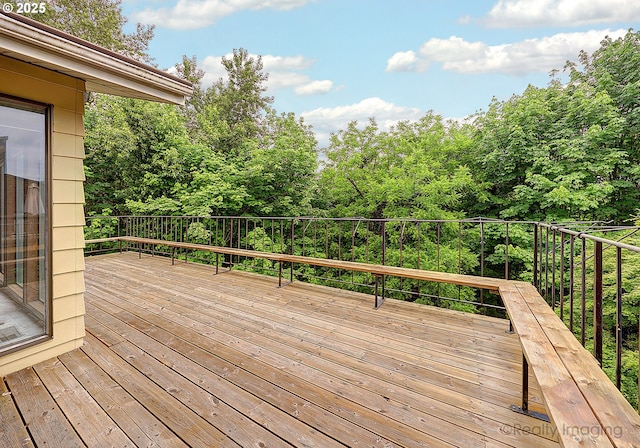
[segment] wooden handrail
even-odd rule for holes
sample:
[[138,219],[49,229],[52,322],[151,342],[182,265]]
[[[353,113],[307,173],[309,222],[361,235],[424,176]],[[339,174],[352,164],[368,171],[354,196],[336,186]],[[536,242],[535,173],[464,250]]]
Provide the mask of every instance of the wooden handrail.
[[163,246],[258,258],[268,259],[280,263],[279,273],[281,278],[283,262],[305,264],[371,273],[377,277],[386,275],[472,287],[498,292],[502,299],[513,327],[518,336],[523,352],[523,406],[513,406],[521,412],[528,413],[527,402],[528,388],[527,384],[528,370],[531,369],[539,385],[550,418],[557,428],[558,439],[563,447],[640,447],[640,417],[601,369],[594,357],[581,345],[531,284],[523,282],[355,262],[256,251],[245,249],[132,237],[119,237],[108,241],[116,240],[137,245],[141,252],[141,245]]

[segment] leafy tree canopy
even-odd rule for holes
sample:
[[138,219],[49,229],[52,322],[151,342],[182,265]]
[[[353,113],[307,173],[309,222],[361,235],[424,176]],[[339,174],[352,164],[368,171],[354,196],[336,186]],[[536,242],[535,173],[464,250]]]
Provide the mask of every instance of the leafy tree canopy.
[[505,218],[535,220],[598,219],[626,220],[631,216],[640,198],[640,153],[638,149],[638,96],[640,81],[636,64],[640,62],[639,35],[630,31],[626,36],[615,41],[608,38],[603,41],[602,47],[591,56],[581,52],[581,67],[569,62],[570,82],[565,86],[555,79],[545,88],[528,87],[522,94],[501,102],[493,100],[487,112],[478,115],[474,169],[477,176],[491,182],[491,214]]
[[454,122],[446,122],[438,115],[429,113],[416,123],[401,122],[388,132],[380,131],[375,120],[370,120],[366,127],[360,129],[354,121],[347,128],[332,136],[331,143],[326,152],[327,160],[321,176],[322,196],[327,201],[324,205],[334,216],[361,216],[370,218],[410,217],[426,219],[446,219],[461,217],[460,205],[471,196],[482,197],[482,186],[476,183],[469,167],[464,164],[466,152],[472,141],[469,129]]

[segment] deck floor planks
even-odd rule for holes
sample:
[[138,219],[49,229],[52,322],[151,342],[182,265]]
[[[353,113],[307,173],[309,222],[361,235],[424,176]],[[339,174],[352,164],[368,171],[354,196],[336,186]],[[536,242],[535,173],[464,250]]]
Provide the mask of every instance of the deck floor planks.
[[[371,329],[367,321],[355,325],[346,318],[351,316],[340,311],[335,312],[323,306],[323,321],[314,320],[324,326],[326,331],[330,331],[332,335],[345,330],[360,330],[360,334],[383,345],[397,345],[399,351],[408,348],[418,353],[438,349],[438,345],[446,348],[447,359],[453,359],[457,362],[456,355],[467,356],[472,355],[474,363],[482,362],[485,355],[482,351],[482,346],[475,345],[475,350],[459,348],[453,345],[457,338],[456,327],[451,327],[446,331],[430,331],[429,340],[425,340],[424,334],[421,338],[416,338],[411,335],[403,338],[399,332],[386,329],[383,325],[376,329],[376,334],[371,339]],[[295,289],[301,283],[296,283],[295,287],[291,286],[283,292],[275,293],[269,290],[274,290],[271,285],[265,285],[266,290],[260,297],[260,308],[268,311],[270,307],[280,313],[286,313],[291,317],[305,318],[312,310],[283,310],[283,303],[289,306],[295,304],[290,299],[285,302],[277,302],[277,297],[273,298],[272,294],[291,296],[299,295]],[[246,293],[243,289],[237,286],[238,282],[234,280],[234,284],[228,290],[223,283],[216,285],[216,290],[209,293],[198,288],[189,292],[188,297],[197,300],[197,293],[207,297],[203,300],[211,306],[216,306],[217,302],[211,299],[217,297],[222,290],[226,296],[234,296],[237,301],[233,303],[234,306],[243,301],[243,297]],[[506,345],[500,353],[499,358],[492,357],[487,360],[486,365],[491,366],[502,361],[506,351],[519,354],[520,350],[513,334],[506,337],[498,341],[490,341],[494,345]],[[378,321],[379,316],[369,306],[359,312],[370,313]],[[162,292],[168,290],[156,284],[153,289],[158,291],[158,297],[162,297]],[[178,295],[172,292],[167,300],[177,301]],[[332,321],[327,320],[329,313],[333,313],[334,317]],[[244,301],[252,306],[255,299]],[[268,304],[270,298],[276,300],[272,305]],[[174,284],[176,279],[172,279],[170,284]],[[424,325],[420,331],[424,332]]]
[[[473,357],[466,369],[458,369],[462,379],[468,378],[475,368],[476,373],[491,376],[492,359],[485,360],[480,346],[475,351],[461,350],[451,344],[452,331],[444,332],[421,329],[411,333],[421,335],[421,338],[403,337],[383,324],[372,336],[370,326],[362,321],[353,326],[351,315],[334,310],[332,320],[316,318],[319,309],[297,307],[291,310],[293,303],[287,302],[287,307],[276,301],[261,301],[259,308],[253,306],[253,302],[244,298],[232,290],[225,290],[226,301],[206,307],[208,311],[214,307],[236,319],[242,319],[242,315],[250,308],[253,314],[261,317],[267,321],[272,320],[276,331],[288,329],[292,332],[320,331],[332,333],[322,346],[339,345],[344,346],[343,342],[350,341],[351,346],[363,350],[363,356],[371,355],[385,347],[399,347],[393,352],[418,359],[421,366],[433,364],[436,369],[448,368],[450,374],[456,377],[455,370],[466,360]],[[509,378],[504,376],[504,369],[496,369],[494,376],[508,382]],[[518,365],[512,364],[513,379],[517,381]],[[370,319],[379,317],[374,314],[365,318]],[[290,286],[286,294],[293,290],[295,286]],[[219,288],[216,295],[220,296]],[[294,321],[294,325],[289,324]]]
[[[383,324],[394,334],[410,336],[425,330],[424,322],[419,320],[420,313],[408,313],[406,307],[403,313],[388,313],[384,307],[393,306],[394,300],[387,301],[380,310],[373,310],[371,297],[363,294],[346,291],[340,291],[340,296],[336,300],[335,289],[309,285],[299,282],[280,288],[274,288],[269,284],[274,280],[268,277],[248,277],[242,280],[242,276],[251,274],[235,271],[233,275],[241,277],[234,282],[236,296],[251,291],[257,282],[263,284],[265,288],[261,297],[261,301],[270,300],[280,303],[287,303],[297,307],[301,306],[310,309],[322,309],[327,318],[331,314],[351,325],[352,321],[368,323],[369,316],[375,316],[376,322]],[[486,341],[495,342],[495,337],[460,324],[466,320],[456,322],[459,312],[454,317],[450,317],[447,324],[442,325],[436,320],[429,330],[437,334],[438,330],[449,332],[453,331],[462,336],[455,341],[464,340],[464,337],[473,338],[482,343]],[[203,280],[211,280],[211,270],[201,267],[190,275]],[[512,348],[518,349],[517,341],[510,338],[505,338],[504,342]],[[187,265],[175,266],[176,270],[191,268]],[[507,329],[507,321],[500,321],[501,327]],[[211,293],[216,291],[207,291],[206,286],[201,288],[202,292]],[[496,325],[497,319],[491,319],[492,326]],[[493,343],[487,348],[494,350]],[[311,286],[312,295],[307,292]],[[501,351],[498,357],[503,356]],[[219,285],[224,288],[224,284]]]
[[75,431],[32,367],[7,375],[6,381],[23,419],[35,446],[59,447],[63,448],[84,447],[85,445]]
[[[157,294],[153,294],[155,298],[156,295]],[[102,275],[101,278],[103,278]],[[510,414],[513,415],[515,414]],[[509,412],[510,412],[510,411],[509,410]],[[507,412],[507,414],[508,414],[508,413]]]
[[[423,380],[428,378],[428,374],[423,367],[418,367],[407,362],[413,355],[415,358],[415,362],[424,365],[431,365],[432,373],[438,375],[434,380],[437,384],[443,380],[437,371],[445,367],[448,371],[448,375],[444,380],[449,381],[450,376],[459,379],[473,382],[473,388],[477,387],[482,380],[480,375],[486,375],[483,372],[475,373],[449,366],[443,365],[433,361],[429,362],[422,359],[417,355],[402,354],[404,361],[401,366],[393,357],[394,352],[390,349],[386,348],[384,344],[375,344],[346,334],[343,336],[352,338],[355,343],[362,345],[362,343],[372,344],[368,351],[354,345],[339,344],[338,348],[350,355],[365,360],[366,357],[376,357],[380,358],[378,365],[402,373],[403,370],[417,370],[417,373],[408,375],[416,377],[418,374]],[[230,318],[224,319],[223,315],[215,315],[212,309],[219,304],[208,306],[204,310],[201,305],[194,305],[195,309],[186,309],[181,305],[180,314],[189,315],[196,318],[204,314],[213,318],[219,318],[221,321],[220,325],[229,325],[224,321],[233,322],[240,322],[238,332],[244,333],[249,337],[256,335],[262,332],[269,333],[270,339],[286,339],[288,332],[294,332],[306,324],[301,321],[306,320],[304,316],[290,317],[295,320],[295,326],[287,326],[286,322],[279,322],[268,323],[262,326],[252,326],[253,322],[245,318],[246,314],[243,310],[243,307],[238,303],[239,299],[234,302],[238,312]],[[326,351],[331,349],[330,345],[337,345],[332,342],[339,337],[335,332],[331,332],[331,339],[326,339],[323,341],[312,340],[306,342],[309,346],[308,350],[317,351],[317,348],[321,348]],[[504,386],[503,382],[508,381],[508,379],[496,373],[495,379],[500,379],[500,389],[509,387],[509,385]],[[287,337],[300,340],[304,335],[292,334]],[[269,315],[274,316],[274,314],[267,311],[262,317],[268,322]],[[378,355],[374,352],[376,348],[382,352],[388,351],[388,353]],[[349,353],[350,347],[354,347],[355,353]],[[518,374],[514,372],[513,379],[517,381]],[[312,333],[303,329],[298,332],[305,332],[307,335]],[[153,300],[161,300],[155,296]],[[167,304],[162,304],[158,306],[167,306]],[[197,311],[198,307],[202,311]]]
[[157,418],[129,394],[103,370],[98,366],[82,350],[75,350],[59,357],[60,360],[74,377],[78,380],[110,417],[138,447],[161,446],[171,448],[184,448],[188,446],[171,431]]
[[[157,329],[155,330],[147,329],[144,333],[151,334],[158,332],[166,333],[156,337],[160,340],[167,344],[172,346],[175,345],[171,342],[168,342],[168,338],[171,338],[171,333],[163,332],[165,331]],[[190,357],[194,357],[193,348],[189,349],[188,347],[178,347],[179,351],[184,350],[189,350]],[[495,422],[485,421],[481,427],[485,429],[490,428],[492,423],[493,423],[495,427]],[[169,325],[168,322],[163,325],[166,327],[170,327],[171,330],[176,333],[180,333],[180,329]],[[464,446],[477,446],[472,442],[477,440],[477,436],[475,436],[472,441],[468,440]],[[479,423],[476,421],[471,420],[466,423],[476,426]],[[394,397],[398,394],[393,391],[387,395],[393,395]],[[428,401],[425,397],[421,396],[421,402]],[[419,407],[422,403],[416,400],[415,403]],[[454,412],[455,415],[459,415],[460,411],[459,409]],[[282,377],[281,372],[274,380],[278,381],[278,377]],[[434,446],[432,441],[428,446]],[[216,352],[220,351],[216,347]],[[426,424],[427,422],[426,420],[422,423]],[[201,345],[207,345],[206,341],[205,343]],[[335,368],[339,368],[339,366],[335,366]],[[309,387],[308,384],[305,389]],[[262,372],[261,375],[265,375]],[[498,430],[497,426],[495,429]],[[458,433],[458,438],[460,437]],[[543,446],[542,444],[538,446]],[[486,427],[484,426],[486,423]]]
[[[313,438],[318,434],[294,419],[286,419],[281,413],[268,410],[260,414],[259,424],[247,417],[253,411],[261,408],[262,401],[240,389],[232,386],[224,379],[215,379],[208,373],[186,377],[178,374],[178,370],[185,372],[185,366],[191,362],[186,358],[170,353],[171,361],[176,363],[176,371],[165,365],[131,342],[125,342],[114,347],[114,351],[169,393],[243,447],[258,446],[286,446],[288,440],[299,446],[309,445],[318,446],[320,441],[330,447],[325,437]],[[159,343],[155,350],[153,344],[151,352],[160,357],[165,355]],[[280,438],[269,432],[268,427],[277,428],[283,438]],[[245,412],[244,414],[235,409],[220,398],[223,397]],[[145,339],[141,343],[145,348],[150,345]]]
[[[389,372],[393,371],[396,376],[402,376],[402,374],[392,370],[387,369],[379,369],[380,371],[379,377],[383,378],[389,374]],[[284,341],[286,346],[294,346],[299,345],[295,339],[291,339],[288,341]],[[229,325],[219,320],[216,326],[220,327]],[[364,367],[370,364],[359,359],[358,363]],[[245,338],[252,338],[253,333],[254,334],[258,332],[250,331]],[[334,365],[326,368],[327,371],[334,370],[340,366],[337,367]],[[345,358],[347,361],[350,359],[345,357],[337,359],[342,362],[339,364],[344,364]],[[323,358],[327,358],[328,352],[325,350],[323,350],[322,355]],[[263,346],[273,345],[267,341],[260,344]],[[408,381],[413,381],[415,384],[415,378],[409,378]],[[207,310],[203,310],[202,314],[209,314]],[[274,334],[280,335],[282,331],[278,331]],[[311,343],[311,347],[313,347],[313,340]],[[444,379],[448,381],[448,377]],[[183,315],[182,311],[180,314]]]
[[94,317],[88,314],[85,314],[85,325],[86,327],[90,326],[92,328],[92,332],[93,336],[100,340],[104,344],[109,347],[118,343],[125,341],[125,339],[115,333],[110,329],[109,325],[101,322],[96,321]]
[[[518,371],[521,367],[516,363],[512,363],[510,375],[503,370],[496,372],[493,379],[491,377],[490,372],[479,371],[477,375],[471,372],[474,366],[482,365],[481,360],[477,354],[481,351],[478,349],[476,352],[467,352],[467,358],[462,358],[472,365],[469,369],[469,371],[457,369],[458,372],[460,372],[468,378],[472,376],[476,378],[475,384],[472,384],[473,393],[477,393],[478,389],[478,386],[484,386],[483,382],[489,384],[493,384],[497,389],[498,395],[505,388],[512,388],[509,390],[517,390],[517,387],[513,387],[519,380],[520,375]],[[426,360],[420,363],[421,367],[412,366],[422,373],[424,373],[423,365],[435,364],[436,369],[431,372],[437,376],[431,379],[435,384],[441,384],[443,381],[448,383],[452,381],[456,384],[460,384],[455,376],[456,367],[448,368],[446,378],[443,378],[439,371],[439,365],[431,360],[432,361]],[[210,308],[217,306],[217,303],[212,303],[210,297],[208,300],[210,305],[208,305],[204,308],[201,306],[196,307],[204,311],[199,311],[195,310],[191,311],[191,316],[196,316],[202,313],[209,313]],[[386,341],[382,341],[376,346],[380,349],[384,349],[385,346],[392,346],[396,345],[401,346],[408,346],[406,339],[399,342],[401,343],[397,343]],[[415,353],[418,356],[424,356],[423,353],[429,353],[434,351],[434,346],[431,345],[427,347],[418,347]],[[397,366],[386,366],[390,369],[401,374],[403,369],[411,369],[412,367],[411,363],[404,362],[402,368],[398,370]],[[304,325],[300,320],[304,320],[306,316],[298,314],[295,320],[295,329]],[[338,335],[334,330],[337,326],[336,324],[332,324],[331,331],[331,337],[329,341],[332,341],[338,337]],[[362,353],[361,357],[371,356],[376,357],[375,351],[369,350]],[[239,307],[238,301],[239,303],[242,299],[236,295],[233,302],[234,306]],[[369,327],[364,328],[361,328],[362,332],[360,333],[370,338],[370,333],[365,332]],[[281,336],[281,327],[276,331],[272,332],[276,336]],[[242,315],[236,315],[232,321],[238,320],[242,320]],[[428,380],[430,379],[428,375],[420,375],[422,380]],[[180,309],[182,314],[189,315],[189,310]],[[518,400],[519,396],[515,392],[512,396],[514,400]],[[504,384],[510,380],[514,382],[512,385]],[[286,294],[291,294],[291,288],[283,293]],[[444,350],[456,350],[445,346]],[[325,344],[321,343],[319,346],[326,349]],[[255,313],[261,312],[254,307],[253,307]],[[373,347],[373,343],[367,341],[366,343]],[[390,355],[395,355],[395,351],[390,351]],[[340,331],[344,332],[345,328],[341,326]],[[266,306],[262,301],[261,303],[261,308]],[[512,339],[516,336],[513,335],[507,335]],[[387,356],[387,361],[393,357],[391,356]],[[288,313],[288,311],[280,311],[280,313]],[[293,319],[297,315],[288,316]],[[154,294],[154,296],[160,296],[163,294]],[[180,300],[184,302],[184,297]],[[362,346],[362,341],[358,344]],[[464,382],[461,387],[465,387]],[[243,326],[250,325],[245,323]],[[256,331],[254,328],[251,333]],[[340,320],[337,316],[336,320]],[[459,357],[456,361],[460,361]],[[313,342],[315,345],[316,341]],[[377,334],[375,339],[377,339]]]
[[33,447],[33,444],[16,407],[14,402],[11,397],[11,392],[8,391],[5,382],[0,380],[0,422],[3,422],[0,426],[0,446],[5,447]]
[[[191,313],[192,316],[196,316],[204,313],[211,316],[212,307],[220,306],[216,303],[217,304],[206,305],[204,306],[206,307],[198,306],[202,311],[198,311],[194,310]],[[251,321],[243,322],[241,326],[245,332],[248,331],[252,334],[255,332],[259,332],[260,328],[251,328]],[[286,327],[281,326],[277,328],[274,326],[279,324],[272,324],[274,325],[272,333],[273,337],[279,336],[286,331]],[[233,318],[227,320],[236,320],[243,321],[242,309],[238,309],[238,313]],[[299,317],[296,321],[296,328],[304,325],[300,320],[305,318],[303,316]],[[234,298],[234,303],[236,307],[241,308],[238,302],[240,299],[238,297],[236,301]],[[362,354],[356,354],[356,356],[363,357],[367,355],[367,351],[362,351]],[[181,313],[189,314],[189,310],[181,310]],[[332,341],[335,336],[336,338],[336,333],[332,332]],[[505,378],[500,376],[496,376],[496,378],[505,379]],[[321,344],[321,347],[325,348],[325,344]],[[358,342],[362,345],[362,339]],[[384,345],[378,345],[378,347],[384,347]],[[461,372],[467,374],[466,370]],[[296,334],[292,337],[298,337]],[[266,324],[267,327],[271,324]],[[154,296],[157,301],[158,298]],[[392,357],[387,357],[390,359]],[[313,341],[314,343],[317,341]]]
[[81,349],[104,370],[110,372],[110,376],[117,378],[120,385],[133,397],[158,418],[189,446],[206,448],[214,446],[227,447],[240,447],[223,433],[210,425],[197,414],[174,398],[168,393],[102,344],[89,333],[86,338],[88,342]]
[[[320,446],[362,446],[557,447],[552,426],[512,412],[507,408],[520,393],[519,377],[522,352],[514,335],[506,334],[507,321],[389,300],[379,310],[373,310],[372,296],[297,282],[277,289],[277,279],[236,271],[215,276],[211,267],[181,262],[172,267],[169,259],[126,253],[87,258],[86,265],[86,340],[82,348],[6,379],[11,399],[21,409],[33,401],[33,391],[15,381],[21,374],[35,385],[41,376],[54,392],[40,387],[41,402],[53,406],[80,446],[82,412],[69,409],[79,395],[93,404],[87,410],[102,415],[105,426],[93,428],[98,434],[117,424],[116,432],[139,446]],[[29,431],[35,446],[75,446],[68,443],[44,444]],[[51,432],[58,428],[47,422],[40,427]],[[62,397],[62,390],[74,391],[72,397]]]
[[96,402],[90,394],[64,366],[58,359],[55,358],[35,365],[34,369],[49,392],[85,444],[89,446],[106,446],[131,447],[135,445]]
[[[277,368],[239,352],[231,353],[231,350],[224,351],[223,347],[215,346],[215,353],[225,352],[220,356],[226,360],[231,360],[231,364],[220,368],[220,374],[226,375],[229,380],[233,382],[233,377],[243,373],[238,371],[237,367],[243,367],[246,371],[257,374],[246,381],[238,381],[245,388],[251,388],[254,394],[265,395],[264,377],[267,381],[287,384],[287,389],[294,389],[294,394],[317,404],[319,402],[332,413],[325,413],[329,418],[310,420],[310,425],[318,425],[335,438],[348,437],[342,441],[350,447],[356,439],[368,446],[374,446],[385,441],[381,436],[369,431],[365,433],[354,423],[382,428],[403,446],[449,446],[417,430],[411,431],[391,420],[382,413],[370,411],[350,401],[317,386],[313,383],[287,373],[281,363]],[[129,324],[138,325],[147,332],[152,333],[152,329],[146,328],[149,324],[134,315],[119,311],[118,315]],[[170,321],[164,321],[163,326],[171,328],[174,333],[183,337],[183,333],[191,331],[189,329],[172,326]],[[345,426],[340,416],[354,420],[351,424]],[[159,352],[162,347],[156,347],[152,352]],[[161,338],[164,342],[170,334],[166,334]],[[138,341],[142,345],[150,345],[149,342]],[[292,412],[297,413],[304,403]],[[194,347],[188,351],[193,356]],[[235,405],[240,405],[239,400],[234,400]],[[212,345],[205,338],[205,345]],[[284,430],[283,421],[279,432]],[[191,337],[197,337],[197,333],[193,332]],[[289,441],[293,437],[292,433],[288,435]],[[328,446],[326,443],[313,446]],[[110,307],[102,302],[102,306]],[[335,434],[330,431],[339,431]]]
[[[283,414],[275,409],[265,409],[258,413],[261,401],[251,394],[230,383],[228,378],[235,374],[236,366],[230,363],[222,365],[217,373],[196,368],[192,360],[181,355],[182,351],[172,352],[167,344],[175,337],[168,333],[164,334],[162,344],[145,335],[152,332],[152,327],[141,319],[136,319],[133,315],[125,316],[125,311],[119,311],[119,315],[123,316],[120,324],[114,327],[115,331],[122,330],[128,332],[129,338],[137,347],[145,347],[159,363],[170,363],[169,367],[184,376],[191,378],[193,383],[200,387],[216,393],[216,397],[209,398],[218,409],[217,414],[224,417],[227,423],[236,421],[235,431],[241,431],[243,426],[249,428],[252,422],[245,419],[226,403],[217,403],[218,399],[231,403],[236,408],[249,414],[253,411],[254,417],[258,417],[264,427],[280,426],[279,431],[283,433],[287,426],[292,428],[286,435],[290,441],[298,441],[301,445],[322,446],[331,446],[331,441],[322,436],[316,437],[316,431]],[[172,393],[182,393],[181,389],[171,385],[155,364],[155,373],[150,376],[157,382],[164,377],[165,383],[159,386],[172,389]],[[156,363],[137,363],[132,355],[133,346],[127,348],[129,354],[123,356],[140,367],[139,368],[146,371]],[[102,316],[109,313],[103,309],[98,308],[93,302],[87,305],[95,315]],[[180,378],[175,383],[183,384],[182,389],[190,389],[192,394],[199,393]],[[263,430],[253,430],[252,439],[258,443]],[[193,356],[192,350],[196,347],[181,347],[189,356]],[[274,446],[274,438],[267,436],[272,441],[265,446]],[[126,323],[138,323],[138,330]],[[114,309],[102,301],[102,306],[108,309]],[[121,354],[122,348],[119,346],[114,349]],[[270,384],[264,382],[263,387],[269,389]],[[249,446],[245,437],[243,446]],[[139,356],[146,356],[141,351]],[[254,383],[260,378],[253,378]],[[300,407],[306,403],[299,402]],[[281,439],[279,444],[285,444]],[[313,417],[320,418],[319,414]],[[216,361],[212,357],[211,362]]]

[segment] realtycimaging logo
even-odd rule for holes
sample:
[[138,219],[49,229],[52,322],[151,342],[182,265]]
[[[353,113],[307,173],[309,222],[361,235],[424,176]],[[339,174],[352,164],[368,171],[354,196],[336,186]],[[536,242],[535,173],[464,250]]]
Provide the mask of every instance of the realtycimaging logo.
[[555,437],[559,435],[568,436],[598,437],[607,434],[615,438],[621,438],[623,430],[621,426],[608,427],[598,426],[575,426],[563,425],[558,428],[551,424],[545,425],[527,425],[516,424],[512,425],[502,425],[499,430],[505,434],[519,435],[530,434],[551,437]]

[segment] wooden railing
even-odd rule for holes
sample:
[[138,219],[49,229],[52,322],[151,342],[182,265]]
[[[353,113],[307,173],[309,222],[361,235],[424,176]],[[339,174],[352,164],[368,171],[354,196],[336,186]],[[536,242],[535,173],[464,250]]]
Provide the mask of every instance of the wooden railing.
[[[498,292],[508,313],[511,327],[518,336],[523,351],[522,403],[513,405],[513,410],[534,417],[552,421],[556,427],[560,443],[565,447],[640,447],[640,417],[600,368],[598,362],[577,340],[531,284],[524,282],[379,265],[224,247],[135,237],[119,237],[111,239],[121,244],[121,250],[136,250],[142,256],[144,246],[145,252],[154,251],[159,247],[170,248],[172,256],[175,249],[206,251],[219,255],[233,255],[267,259],[279,265],[279,286],[282,286],[282,265],[286,263],[325,266],[340,269],[367,272],[381,279],[387,276],[409,278],[471,287]],[[528,407],[528,384],[529,370],[533,373],[539,385],[548,415],[531,412]],[[382,305],[376,296],[374,307]]]
[[[121,216],[117,217],[87,217],[87,255],[117,250],[117,243],[111,237],[129,236],[299,256],[331,260],[506,279],[514,279],[532,282],[545,300],[582,344],[594,355],[604,370],[633,406],[640,410],[640,362],[640,329],[638,319],[640,227],[614,227],[604,223],[576,222],[559,225],[533,222],[513,222],[483,218],[448,221],[388,219],[290,217]],[[402,277],[378,276],[362,271],[341,269],[331,261],[327,268],[301,264],[289,272],[291,278],[374,294],[379,297],[392,297],[505,318],[507,312],[499,296],[486,290]],[[207,252],[191,250],[189,259],[228,266],[235,263],[256,272],[282,276],[280,263],[253,260],[235,255],[224,255],[221,260]]]
[[636,402],[640,411],[640,364],[638,360],[640,353],[640,325],[637,318],[639,286],[637,275],[640,264],[640,247],[629,243],[638,240],[639,227],[595,226],[591,225],[565,226],[537,222],[534,228],[534,266],[533,281],[541,295],[580,342],[591,351],[600,366],[631,402]]

